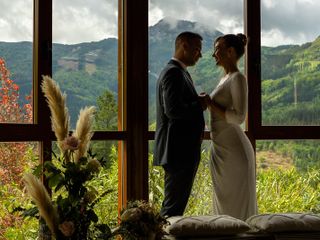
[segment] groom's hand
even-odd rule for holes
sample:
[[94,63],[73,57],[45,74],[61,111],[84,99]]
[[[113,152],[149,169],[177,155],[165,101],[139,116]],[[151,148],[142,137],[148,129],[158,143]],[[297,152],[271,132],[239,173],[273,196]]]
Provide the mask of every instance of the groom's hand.
[[202,107],[203,111],[207,109],[208,105],[208,99],[210,99],[210,97],[207,93],[203,92],[201,93],[200,93],[198,97]]

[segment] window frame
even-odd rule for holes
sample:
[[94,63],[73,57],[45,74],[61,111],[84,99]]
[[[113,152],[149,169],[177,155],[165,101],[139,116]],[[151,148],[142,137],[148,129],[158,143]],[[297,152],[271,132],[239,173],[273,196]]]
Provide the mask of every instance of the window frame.
[[[137,199],[147,200],[148,196],[148,95],[148,53],[148,0],[131,1],[125,0],[118,0],[118,37],[119,41],[118,48],[118,131],[95,131],[91,140],[119,140],[119,155],[118,159],[119,169],[119,209],[125,205],[127,201]],[[41,163],[51,160],[51,154],[52,146],[55,136],[51,128],[50,111],[45,98],[41,90],[41,80],[43,75],[52,76],[52,0],[43,1],[39,0],[33,0],[33,15],[33,104],[33,124],[25,124],[0,123],[0,142],[6,142],[35,141],[39,142],[39,156]],[[143,26],[136,29],[136,25]]]
[[248,118],[247,122],[248,128],[248,134],[252,141],[258,140],[297,139],[319,139],[320,126],[263,126],[262,121],[261,87],[261,0],[244,0],[244,18],[245,32],[249,39],[247,49],[246,68],[246,72],[248,80],[248,87],[249,91],[248,102]]
[[[119,92],[118,105],[118,131],[103,131],[95,132],[91,140],[119,140],[119,189],[119,210],[130,200],[140,199],[148,200],[148,140],[154,140],[154,131],[148,131],[148,10],[149,0],[138,0],[134,1],[124,0],[119,0],[118,15],[118,42],[118,88]],[[34,124],[0,124],[0,142],[36,141],[40,143],[40,158],[42,163],[51,159],[50,153],[52,142],[56,139],[51,129],[50,112],[40,86],[42,75],[52,75],[52,0],[43,1],[39,0],[34,0],[34,29],[33,52],[33,94]],[[320,139],[318,126],[261,126],[261,19],[260,0],[244,0],[244,19],[245,33],[249,39],[246,58],[246,74],[248,79],[249,97],[247,127],[247,134],[254,146],[256,140],[271,139]],[[204,139],[211,139],[207,130],[204,135]]]

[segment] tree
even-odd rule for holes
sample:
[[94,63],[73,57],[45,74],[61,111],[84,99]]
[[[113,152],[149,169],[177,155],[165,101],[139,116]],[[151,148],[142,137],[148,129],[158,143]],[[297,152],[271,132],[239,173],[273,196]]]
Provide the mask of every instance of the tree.
[[[97,131],[102,130],[109,130],[107,131],[117,130],[117,104],[115,100],[114,95],[108,90],[106,90],[102,95],[97,98],[97,111],[95,117],[94,131],[95,130]],[[107,159],[109,158],[110,153],[112,145],[114,145],[112,142],[108,141],[102,141],[98,142],[95,142],[93,145],[94,152],[98,153],[98,157],[103,157]]]
[[[0,75],[1,79],[0,100],[0,123],[32,123],[32,107],[31,103],[26,103],[21,108],[19,101],[19,87],[10,77],[10,73],[6,66],[4,59],[0,58]],[[30,145],[26,143],[1,143],[0,148],[0,172],[1,182],[5,184],[13,182],[18,183],[20,182],[20,176],[24,169],[25,161],[25,154]],[[27,95],[26,100],[30,102],[31,97]]]
[[[13,203],[9,199],[13,198],[17,199],[17,195],[22,186],[21,180],[22,174],[33,162],[29,160],[34,158],[36,151],[34,151],[35,145],[34,143],[23,143],[14,142],[10,143],[0,143],[0,185],[4,188],[1,192],[1,200],[3,209],[0,208],[0,236],[9,227],[21,225],[21,219],[13,214],[9,213],[8,210]],[[0,79],[1,83],[0,96],[0,123],[32,123],[32,106],[30,102],[31,96],[26,96],[27,103],[21,105],[19,101],[19,86],[10,77],[10,71],[7,69],[5,60],[0,57]]]
[[98,107],[97,113],[95,119],[95,130],[117,130],[117,104],[115,100],[114,95],[108,90],[106,90],[102,95],[98,97],[97,102],[97,109]]
[[30,102],[32,96],[26,96],[27,103],[21,107],[19,101],[19,87],[10,77],[10,72],[7,68],[4,59],[0,58],[0,76],[1,80],[0,99],[0,123],[32,123],[32,106]]

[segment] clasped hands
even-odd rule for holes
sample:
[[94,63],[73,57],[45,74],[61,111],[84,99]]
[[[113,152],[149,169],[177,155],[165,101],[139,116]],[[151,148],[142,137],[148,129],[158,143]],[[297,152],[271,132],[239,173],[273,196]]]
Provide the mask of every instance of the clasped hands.
[[198,96],[199,101],[202,107],[203,111],[207,109],[209,105],[210,106],[212,103],[212,101],[210,97],[207,93],[203,92],[201,92]]

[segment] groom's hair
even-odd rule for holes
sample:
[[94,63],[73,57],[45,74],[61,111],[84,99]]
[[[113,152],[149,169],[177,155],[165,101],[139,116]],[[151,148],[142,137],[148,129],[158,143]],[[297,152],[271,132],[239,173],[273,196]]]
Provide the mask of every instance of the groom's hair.
[[184,31],[186,32],[181,32],[176,38],[175,42],[175,46],[176,48],[178,47],[180,43],[185,41],[189,43],[193,41],[191,40],[198,39],[203,40],[202,36],[199,34],[194,32],[188,31]]

